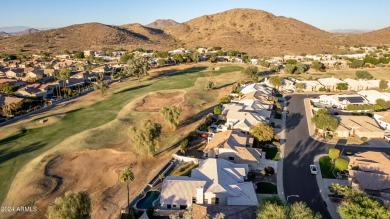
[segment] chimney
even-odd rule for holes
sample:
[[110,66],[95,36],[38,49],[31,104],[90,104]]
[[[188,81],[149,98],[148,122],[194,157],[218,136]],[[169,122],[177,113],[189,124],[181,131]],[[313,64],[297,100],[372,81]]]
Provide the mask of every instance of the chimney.
[[204,191],[203,186],[200,186],[196,188],[196,204],[203,204],[204,196]]

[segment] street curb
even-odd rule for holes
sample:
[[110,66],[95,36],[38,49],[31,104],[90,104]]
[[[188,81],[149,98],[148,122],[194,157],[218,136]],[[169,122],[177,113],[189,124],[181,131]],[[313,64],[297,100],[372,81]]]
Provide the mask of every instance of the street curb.
[[279,198],[285,202],[286,202],[284,191],[283,176],[283,171],[284,149],[286,141],[286,137],[285,133],[286,123],[287,116],[286,113],[282,113],[283,124],[282,126],[281,139],[285,139],[284,140],[283,144],[280,145],[280,154],[277,166],[277,187]]
[[341,218],[337,212],[337,210],[336,205],[332,202],[330,200],[327,194],[327,189],[328,188],[324,187],[323,182],[321,170],[319,163],[319,159],[324,156],[327,156],[327,154],[322,154],[315,156],[313,161],[314,163],[317,167],[318,174],[316,175],[316,179],[318,187],[319,187],[319,191],[323,200],[326,204],[326,207],[330,215],[333,219],[341,219]]

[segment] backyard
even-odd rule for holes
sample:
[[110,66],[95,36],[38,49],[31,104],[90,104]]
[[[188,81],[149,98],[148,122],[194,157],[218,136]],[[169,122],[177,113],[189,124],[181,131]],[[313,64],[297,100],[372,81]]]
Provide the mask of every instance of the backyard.
[[[79,99],[74,103],[66,105],[62,108],[34,116],[34,120],[54,116],[59,110],[61,116],[55,122],[39,127],[30,126],[31,120],[0,128],[0,143],[1,147],[0,164],[0,176],[1,180],[0,200],[3,204],[10,203],[17,203],[22,204],[26,199],[18,199],[16,193],[26,184],[38,181],[42,177],[46,165],[48,161],[47,157],[52,154],[64,154],[70,152],[86,150],[90,149],[95,150],[110,148],[121,151],[139,154],[128,142],[127,132],[129,125],[137,125],[139,120],[146,118],[156,119],[156,121],[162,121],[157,112],[138,112],[133,110],[133,100],[155,91],[181,90],[185,91],[183,104],[188,106],[187,114],[183,115],[184,119],[188,119],[216,104],[221,96],[230,90],[222,88],[206,92],[203,88],[209,74],[207,66],[197,65],[193,67],[187,67],[179,70],[175,69],[171,70],[169,75],[155,76],[151,73],[151,77],[139,83],[132,79],[112,86],[107,96],[101,98],[96,91]],[[234,73],[242,68],[234,66],[228,66],[212,73],[213,79],[219,87],[240,80],[241,74]],[[163,150],[179,139],[195,127],[192,123],[174,131],[164,127],[163,134],[160,144],[160,150]],[[142,152],[134,165],[139,165],[143,163]],[[220,74],[229,74],[229,77],[219,78]],[[93,160],[90,162],[99,162],[99,158]],[[70,172],[64,172],[63,179]],[[144,176],[136,174],[136,178]],[[6,199],[7,195],[14,199]],[[117,166],[127,165],[124,163]]]

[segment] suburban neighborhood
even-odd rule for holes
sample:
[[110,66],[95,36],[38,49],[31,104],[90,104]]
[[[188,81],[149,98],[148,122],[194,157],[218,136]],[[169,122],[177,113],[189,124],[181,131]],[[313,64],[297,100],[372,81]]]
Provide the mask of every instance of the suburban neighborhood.
[[[75,219],[88,218],[145,219],[343,219],[362,218],[389,219],[390,213],[390,31],[384,2],[380,4],[335,2],[310,4],[275,2],[203,2],[167,4],[153,0],[149,3],[113,1],[116,10],[108,8],[107,2],[98,0],[93,4],[81,2],[43,4],[35,2],[6,2],[4,8],[20,10],[18,17],[6,10],[0,26],[0,218],[22,218]],[[332,17],[318,13],[318,7]],[[172,19],[160,19],[169,15]]]

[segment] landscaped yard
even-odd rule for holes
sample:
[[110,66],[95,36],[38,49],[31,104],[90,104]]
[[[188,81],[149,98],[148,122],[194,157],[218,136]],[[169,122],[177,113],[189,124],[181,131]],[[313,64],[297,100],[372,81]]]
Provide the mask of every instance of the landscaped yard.
[[186,162],[188,163],[183,163],[178,166],[177,166],[167,175],[172,176],[188,176],[190,174],[191,170],[197,167],[198,165],[194,163],[190,162]]
[[200,145],[193,147],[190,149],[186,151],[186,155],[187,157],[202,158],[203,154],[203,150],[206,146],[206,144],[200,144]]
[[319,161],[321,172],[323,178],[329,178],[333,179],[335,178],[333,174],[332,175],[333,165],[331,162],[331,158],[330,160],[329,156],[324,156],[319,159]]
[[274,160],[277,161],[279,157],[280,152],[279,152],[278,148],[274,147],[269,148],[265,147],[263,147],[262,150],[264,152],[266,152],[266,159]]
[[[204,84],[201,84],[209,77],[206,66],[198,66],[178,71],[173,70],[169,76],[158,77],[142,80],[141,84],[134,80],[130,80],[120,83],[121,87],[108,90],[109,94],[103,98],[95,96],[98,101],[91,105],[74,109],[66,112],[64,117],[52,124],[37,128],[25,128],[7,135],[0,135],[1,152],[0,157],[0,187],[0,203],[3,202],[17,173],[32,160],[53,148],[57,151],[75,151],[89,149],[97,150],[104,148],[114,147],[121,144],[126,145],[128,127],[132,124],[136,125],[142,118],[150,118],[151,113],[141,112],[135,112],[124,108],[135,99],[151,92],[183,89],[191,96],[185,96],[185,103],[193,106],[191,113],[200,113],[208,105],[213,106],[220,100],[214,91],[207,92],[203,90]],[[241,74],[236,74],[236,76],[219,79],[219,75],[240,70],[242,67],[228,66],[212,73],[213,80],[217,81],[217,85],[221,86],[238,80]],[[180,138],[182,133],[171,132],[174,133],[163,137],[160,149],[164,149]],[[32,166],[28,167],[31,178],[35,175],[42,175],[43,171]],[[128,151],[134,151],[133,147],[127,146],[120,149]],[[7,127],[1,127],[0,132],[4,134]],[[40,164],[42,169],[46,164]]]
[[265,194],[277,194],[277,186],[271,183],[267,182],[261,182],[257,183],[256,193]]

